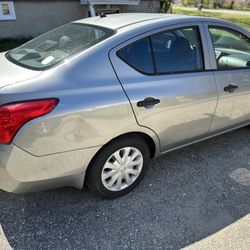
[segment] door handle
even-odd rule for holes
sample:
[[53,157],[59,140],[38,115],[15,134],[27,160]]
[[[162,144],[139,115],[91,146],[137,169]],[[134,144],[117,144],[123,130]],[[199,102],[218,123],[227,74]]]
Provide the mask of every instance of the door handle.
[[231,82],[228,86],[224,87],[224,91],[226,92],[233,93],[238,87],[236,84],[232,83]]
[[143,100],[138,102],[137,101],[137,106],[140,107],[146,107],[153,106],[160,103],[160,100],[158,99],[156,99],[152,97],[148,97]]

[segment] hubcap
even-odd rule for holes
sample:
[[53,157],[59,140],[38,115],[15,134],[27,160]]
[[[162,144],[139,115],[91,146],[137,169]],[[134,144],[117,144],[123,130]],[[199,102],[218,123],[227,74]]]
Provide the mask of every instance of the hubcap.
[[140,174],[143,166],[143,158],[142,154],[138,149],[131,147],[124,147],[111,155],[104,165],[101,177],[104,187],[111,191],[120,191],[128,187],[133,184]]

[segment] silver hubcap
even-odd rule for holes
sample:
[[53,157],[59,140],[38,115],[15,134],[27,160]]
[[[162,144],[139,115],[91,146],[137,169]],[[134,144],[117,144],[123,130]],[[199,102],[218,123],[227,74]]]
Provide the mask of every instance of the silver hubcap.
[[130,186],[137,179],[141,172],[143,165],[143,157],[141,153],[138,149],[131,147],[125,147],[112,154],[106,162],[103,168],[101,177],[104,187],[111,191],[120,191]]

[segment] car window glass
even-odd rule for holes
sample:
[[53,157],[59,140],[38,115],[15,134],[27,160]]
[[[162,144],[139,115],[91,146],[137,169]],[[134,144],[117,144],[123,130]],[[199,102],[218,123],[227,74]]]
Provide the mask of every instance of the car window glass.
[[149,40],[148,38],[145,38],[131,44],[122,49],[118,52],[118,56],[124,61],[132,67],[141,72],[145,73],[149,73],[149,74],[154,72],[154,69],[152,59],[151,49],[150,45]]
[[239,32],[227,28],[215,27],[210,27],[209,29],[211,36],[214,48],[217,64],[218,69],[225,69],[246,68],[250,68],[250,39],[246,36]]
[[199,33],[198,27],[191,27],[189,28],[183,28],[171,30],[156,34],[151,36],[153,51],[156,65],[156,69],[157,73],[170,73],[187,72],[200,71],[204,69],[202,49]]
[[113,35],[114,31],[96,26],[75,23],[71,23],[65,25],[46,33],[11,51],[6,55],[8,59],[14,63],[24,67],[33,69],[38,70],[43,70],[49,68],[54,65],[59,63],[70,57],[91,47],[109,37]]

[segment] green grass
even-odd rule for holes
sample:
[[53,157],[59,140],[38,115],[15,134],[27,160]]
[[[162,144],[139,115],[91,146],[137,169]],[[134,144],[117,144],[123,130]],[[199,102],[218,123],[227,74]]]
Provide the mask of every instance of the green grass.
[[[246,6],[245,7],[238,4],[237,5],[237,1],[236,0],[233,8],[233,9],[230,8],[230,4],[226,4],[226,2],[222,8],[223,9],[231,10],[235,10],[250,11],[250,7]],[[179,6],[180,8],[187,7],[197,7],[194,5],[184,5],[181,3],[176,3],[175,2],[174,7],[178,8]],[[204,4],[204,8],[214,9],[213,8],[213,4],[209,3],[211,4],[205,5]],[[220,10],[220,8],[217,8],[217,10]]]
[[232,9],[235,10],[239,10],[246,11],[250,11],[250,7],[242,7],[236,6]]
[[176,8],[174,8],[174,13],[177,14],[189,15],[202,16],[213,17],[217,18],[224,19],[231,21],[240,25],[250,31],[250,14],[249,16],[245,15],[232,14],[216,13],[212,13],[204,11],[188,10],[184,10]]
[[31,39],[29,38],[23,38],[21,39],[6,39],[0,40],[0,52],[6,51],[14,48],[17,47],[26,42]]

